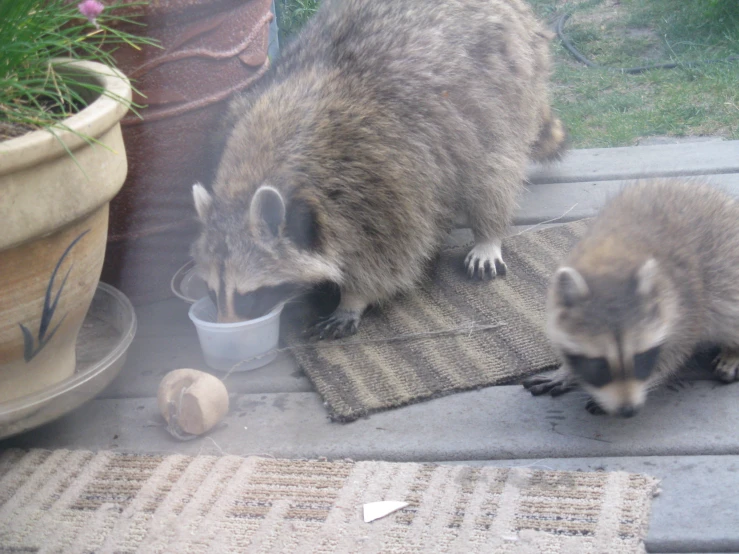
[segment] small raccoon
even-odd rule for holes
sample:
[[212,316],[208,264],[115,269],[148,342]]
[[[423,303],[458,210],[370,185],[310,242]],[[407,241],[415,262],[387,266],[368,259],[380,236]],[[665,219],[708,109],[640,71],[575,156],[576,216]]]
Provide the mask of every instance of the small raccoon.
[[249,93],[234,99],[229,109],[223,151],[211,192],[196,184],[192,195],[203,230],[191,253],[217,301],[220,322],[256,317],[280,299],[320,283],[335,283],[342,296],[337,311],[316,326],[317,337],[339,337],[354,333],[366,308],[414,285],[456,221],[468,221],[476,241],[465,262],[471,278],[492,278],[507,271],[501,255],[501,240],[510,222],[529,158],[545,161],[558,157],[565,148],[565,129],[549,108],[548,93],[550,35],[537,21],[523,0],[325,0],[311,22],[285,50],[272,71]]
[[592,412],[631,417],[643,406],[649,391],[676,373],[699,346],[711,344],[722,348],[714,372],[724,382],[739,380],[739,203],[711,185],[694,181],[654,180],[630,185],[608,203],[563,266],[556,271],[549,289],[547,309],[549,338],[564,360],[563,367],[556,371],[527,379],[523,385],[535,395],[548,393],[556,397],[580,385],[591,397],[588,408]]

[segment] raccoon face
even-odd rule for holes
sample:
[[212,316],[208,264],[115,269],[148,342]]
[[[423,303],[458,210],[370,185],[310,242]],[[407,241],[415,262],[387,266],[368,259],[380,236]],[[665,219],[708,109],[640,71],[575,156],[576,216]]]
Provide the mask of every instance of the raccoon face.
[[556,273],[550,288],[548,307],[548,332],[553,344],[559,351],[565,365],[583,388],[607,414],[630,417],[636,414],[646,400],[647,394],[657,375],[662,346],[669,334],[672,309],[669,298],[663,295],[663,286],[656,261],[649,259],[634,273],[621,279],[610,276],[591,276],[588,282],[575,268],[562,268]]
[[211,298],[218,308],[218,322],[231,322],[253,319],[266,314],[277,305],[316,283],[327,281],[339,282],[341,275],[339,269],[322,254],[317,221],[308,203],[296,198],[287,204],[279,190],[270,186],[262,186],[250,197],[221,198],[210,194],[202,185],[196,184],[193,188],[195,207],[202,225],[202,232],[192,247],[192,255],[200,275],[208,284]]

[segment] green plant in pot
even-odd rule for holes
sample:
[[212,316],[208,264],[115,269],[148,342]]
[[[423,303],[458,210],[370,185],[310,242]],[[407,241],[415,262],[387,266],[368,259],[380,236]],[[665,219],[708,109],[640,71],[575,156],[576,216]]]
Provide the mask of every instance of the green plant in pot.
[[89,0],[76,5],[65,0],[0,0],[0,215],[0,403],[29,395],[72,376],[75,370],[75,342],[99,281],[108,230],[108,204],[121,188],[126,176],[127,164],[119,122],[131,107],[131,87],[128,79],[115,69],[109,50],[117,44],[137,45],[151,41],[112,29],[109,25],[124,17],[116,15],[116,7]]

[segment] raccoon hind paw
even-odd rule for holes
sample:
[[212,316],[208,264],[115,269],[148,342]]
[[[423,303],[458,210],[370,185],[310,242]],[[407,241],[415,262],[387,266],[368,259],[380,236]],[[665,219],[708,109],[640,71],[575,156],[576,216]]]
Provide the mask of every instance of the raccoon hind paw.
[[357,332],[361,319],[361,315],[351,311],[341,310],[336,310],[334,313],[327,317],[321,319],[312,326],[307,333],[310,338],[315,340],[334,339],[339,339],[353,335]]
[[730,349],[722,349],[716,360],[714,371],[717,377],[723,382],[728,383],[739,381],[739,351]]

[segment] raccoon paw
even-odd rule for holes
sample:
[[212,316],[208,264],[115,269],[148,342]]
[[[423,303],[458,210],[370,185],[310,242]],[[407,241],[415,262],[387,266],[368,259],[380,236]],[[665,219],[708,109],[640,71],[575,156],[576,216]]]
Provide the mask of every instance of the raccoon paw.
[[338,339],[353,335],[357,332],[359,324],[361,320],[361,315],[352,311],[336,310],[333,314],[318,321],[309,331],[310,338],[321,340],[329,338]]
[[739,352],[734,350],[722,349],[722,350],[716,360],[716,365],[714,371],[717,377],[723,382],[728,383],[739,381]]
[[588,412],[593,415],[606,415],[606,412],[593,399],[589,399],[586,404],[585,407]]
[[481,242],[473,247],[465,259],[465,264],[469,278],[477,278],[481,280],[492,279],[499,275],[504,276],[507,272],[507,267],[502,258],[501,245],[500,241],[495,241]]
[[525,379],[521,384],[534,396],[548,394],[554,397],[560,396],[576,388],[575,384],[568,379],[566,374],[561,373],[558,371],[533,376]]

